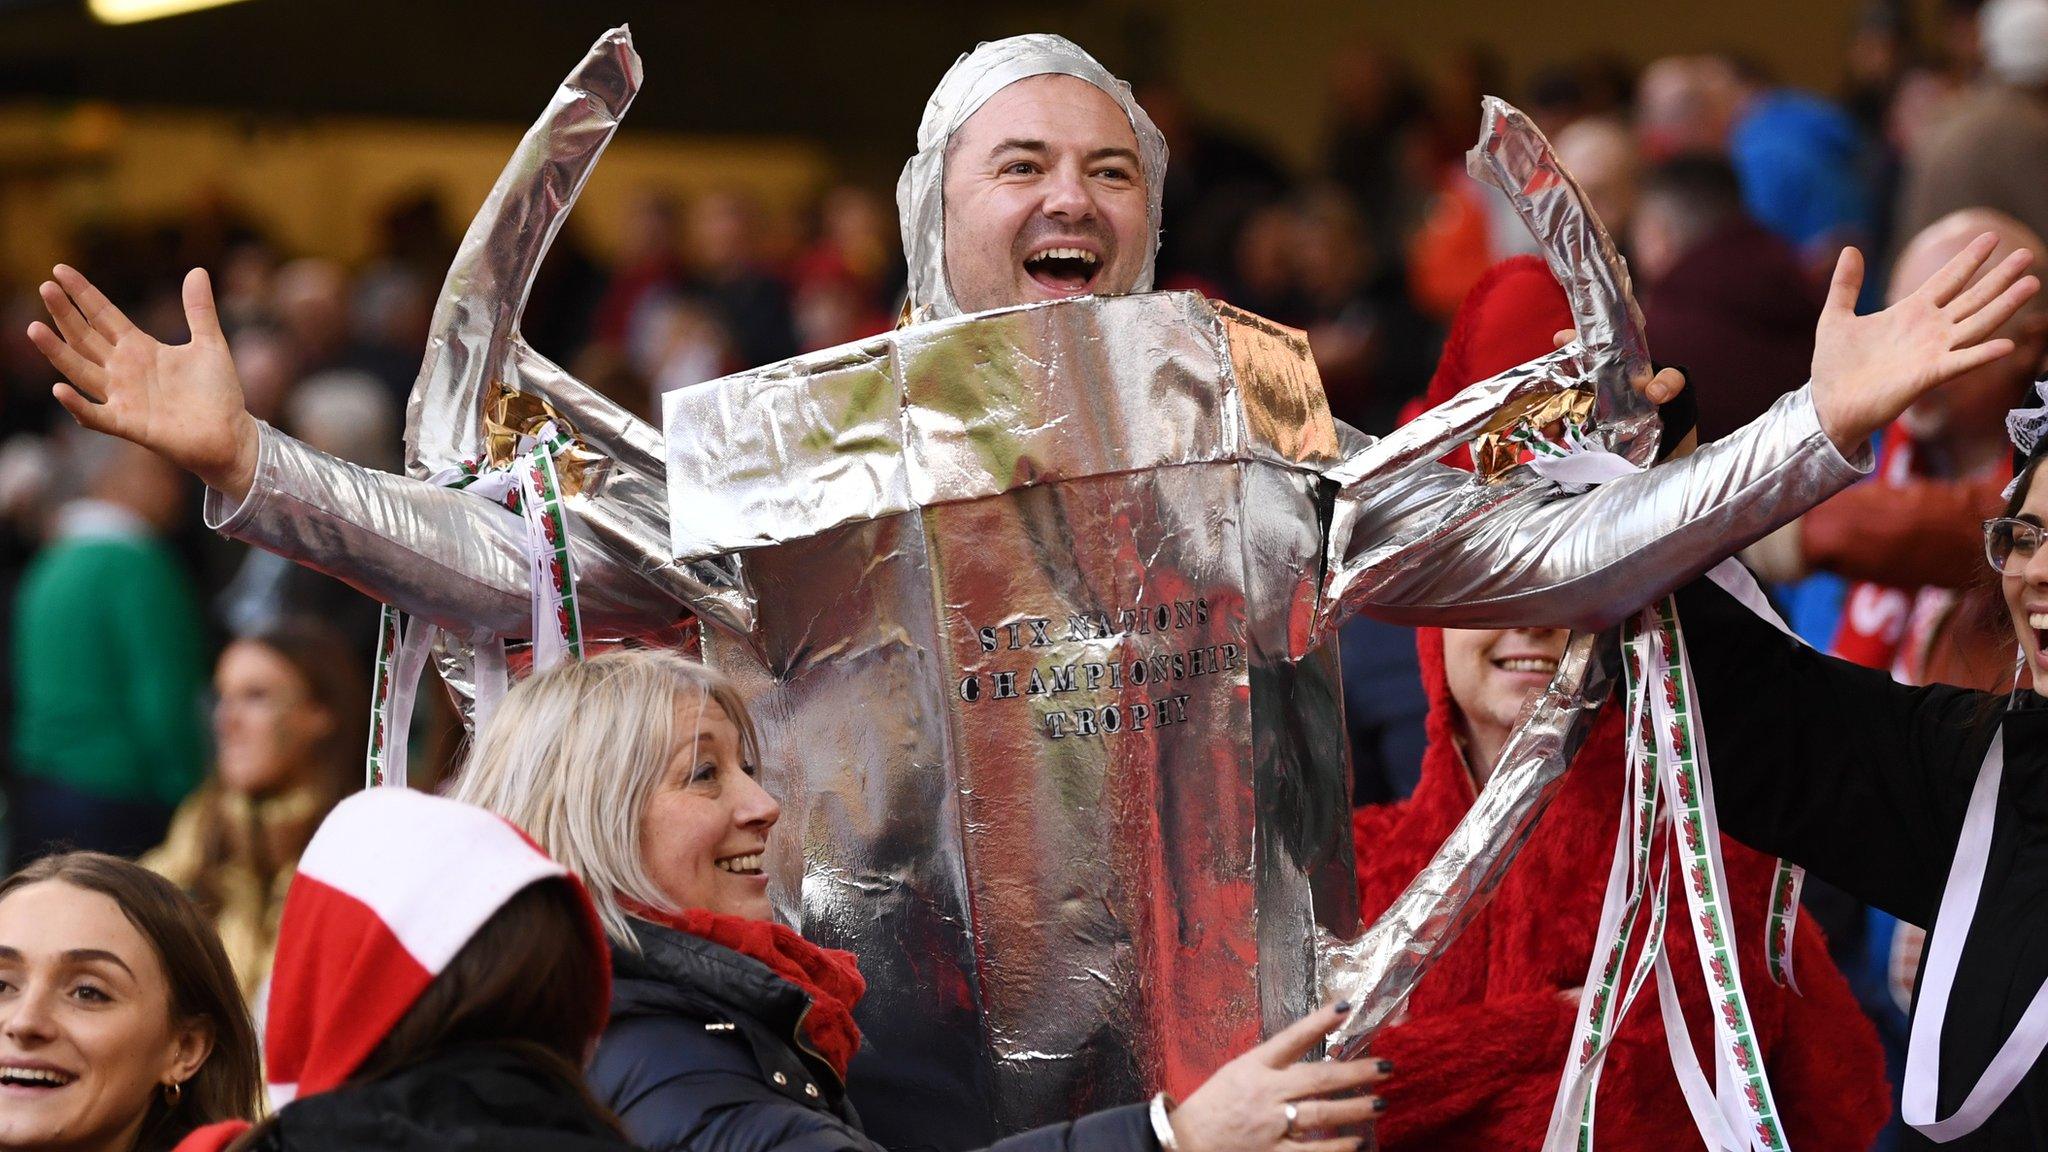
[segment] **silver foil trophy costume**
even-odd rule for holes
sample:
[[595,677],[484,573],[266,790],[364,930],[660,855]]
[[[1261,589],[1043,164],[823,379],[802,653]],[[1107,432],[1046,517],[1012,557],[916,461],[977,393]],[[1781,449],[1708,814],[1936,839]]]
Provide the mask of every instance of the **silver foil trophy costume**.
[[1576,496],[1520,467],[1490,481],[1433,463],[1454,444],[1531,417],[1571,388],[1590,389],[1610,447],[1646,464],[1656,428],[1625,379],[1643,357],[1624,269],[1533,126],[1495,102],[1481,159],[1537,231],[1573,301],[1583,340],[1475,387],[1379,441],[1332,421],[1303,335],[1185,292],[1082,299],[957,316],[943,270],[942,168],[946,138],[1003,84],[1052,71],[1088,80],[1120,102],[1140,139],[1155,223],[1165,152],[1122,86],[1066,40],[1035,35],[983,46],[957,63],[934,96],[899,193],[918,325],[673,393],[665,440],[525,346],[516,323],[533,270],[638,84],[639,66],[623,28],[602,38],[519,147],[452,267],[408,417],[409,479],[354,469],[265,428],[253,491],[234,509],[210,495],[209,518],[224,531],[323,569],[444,629],[442,671],[465,688],[478,645],[528,630],[531,581],[521,522],[505,509],[421,479],[491,455],[516,407],[571,429],[587,459],[569,506],[583,627],[590,636],[658,631],[695,612],[708,658],[749,690],[763,731],[766,778],[786,813],[774,843],[782,913],[819,943],[855,950],[870,981],[852,1093],[872,1134],[891,1145],[957,1147],[1164,1088],[1184,1092],[1229,1057],[1319,1000],[1319,979],[1358,994],[1349,1048],[1385,1019],[1498,874],[1576,743],[1572,716],[1606,691],[1593,639],[1581,637],[1503,770],[1437,863],[1376,929],[1343,948],[1357,930],[1344,737],[1332,631],[1350,611],[1451,626],[1608,625],[1858,476],[1827,440],[1803,389],[1744,431],[1679,462]]

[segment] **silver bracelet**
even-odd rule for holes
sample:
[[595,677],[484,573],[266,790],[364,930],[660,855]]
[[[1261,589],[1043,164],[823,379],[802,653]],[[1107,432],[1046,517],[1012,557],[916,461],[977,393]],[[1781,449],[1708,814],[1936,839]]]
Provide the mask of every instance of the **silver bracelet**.
[[1166,1092],[1162,1091],[1151,1098],[1148,1111],[1153,1132],[1162,1152],[1179,1152],[1178,1142],[1169,1115],[1176,1103]]

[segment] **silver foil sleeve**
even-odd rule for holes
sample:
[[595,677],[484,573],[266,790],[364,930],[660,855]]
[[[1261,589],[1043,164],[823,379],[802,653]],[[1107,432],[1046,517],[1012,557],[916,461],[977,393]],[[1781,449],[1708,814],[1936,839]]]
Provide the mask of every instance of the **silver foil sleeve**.
[[[515,514],[480,497],[338,460],[264,424],[252,489],[238,505],[214,489],[206,493],[205,515],[207,526],[340,579],[370,596],[425,619],[455,635],[475,641],[498,636],[526,636],[531,628],[531,586],[523,523]],[[593,539],[578,517],[569,518],[584,626],[591,631],[633,632],[678,614],[682,606]]]
[[1356,610],[1396,622],[1466,628],[1548,626],[1595,630],[1609,626],[1864,476],[1870,462],[1845,459],[1821,428],[1809,387],[1785,395],[1751,425],[1686,457],[1575,495],[1523,468],[1492,484],[1466,472],[1434,464],[1418,466],[1394,483],[1358,475],[1341,489],[1333,514],[1326,594],[1334,624]]

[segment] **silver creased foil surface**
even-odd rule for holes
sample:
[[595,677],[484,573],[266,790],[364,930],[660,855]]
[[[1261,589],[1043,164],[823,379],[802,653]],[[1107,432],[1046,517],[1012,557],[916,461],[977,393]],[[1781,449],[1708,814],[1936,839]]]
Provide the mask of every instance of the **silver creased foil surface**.
[[1323,997],[1353,1003],[1353,1009],[1329,1040],[1330,1055],[1343,1059],[1363,1053],[1375,1033],[1394,1018],[1428,968],[1484,906],[1554,796],[1602,704],[1612,695],[1619,644],[1614,630],[1573,633],[1550,686],[1526,707],[1486,786],[1425,869],[1366,931],[1351,941],[1320,930],[1318,959]]
[[1027,34],[981,44],[955,61],[929,99],[917,130],[917,150],[899,175],[896,192],[903,246],[908,266],[908,293],[912,320],[919,321],[948,318],[962,313],[948,281],[944,253],[944,170],[947,146],[953,134],[992,96],[1012,83],[1039,75],[1068,75],[1092,84],[1116,101],[1130,122],[1138,143],[1139,161],[1147,192],[1148,223],[1146,256],[1133,292],[1151,288],[1160,227],[1167,156],[1165,138],[1133,97],[1130,89],[1075,43],[1054,34]]
[[[262,425],[256,474],[249,494],[236,505],[209,489],[205,511],[208,526],[343,580],[377,600],[392,603],[471,643],[499,636],[523,636],[531,627],[530,570],[523,524],[516,513],[466,493],[351,464],[317,451],[268,425]],[[579,519],[569,525],[587,629],[630,633],[676,615],[665,595],[597,539]]]
[[569,501],[594,538],[643,578],[712,623],[744,632],[752,610],[735,564],[677,565],[668,560],[660,433],[534,351],[518,330],[534,274],[637,91],[643,72],[626,27],[605,32],[558,89],[548,107],[525,135],[464,236],[437,302],[424,361],[407,407],[407,467],[418,478],[486,458],[486,403],[498,388],[542,398],[582,445],[607,460],[608,469]]
[[1303,337],[1186,292],[1024,307],[909,328],[870,342],[674,392],[667,406],[674,533],[681,556],[743,547],[760,619],[751,645],[707,633],[706,656],[750,691],[787,830],[772,846],[779,908],[812,939],[856,952],[871,983],[860,1017],[871,1044],[851,1076],[862,1117],[882,1142],[960,1146],[1168,1088],[1179,1093],[1313,1003],[1313,928],[1355,929],[1345,762],[1334,650],[1302,655],[1321,548],[1319,468],[1334,461],[1337,439]]
[[[500,386],[541,398],[611,465],[571,506],[581,591],[602,630],[657,628],[689,605],[714,622],[704,652],[749,690],[767,743],[764,767],[786,815],[772,843],[779,909],[815,940],[855,950],[871,980],[853,1092],[871,1131],[889,1145],[959,1147],[1164,1088],[1179,1092],[1318,999],[1317,932],[1348,940],[1357,929],[1336,649],[1319,638],[1344,610],[1453,619],[1458,595],[1483,598],[1471,624],[1597,619],[1647,598],[1655,582],[1706,565],[1725,549],[1702,533],[1630,553],[1600,541],[1618,526],[1633,541],[1655,541],[1700,523],[1746,531],[1745,507],[1789,485],[1759,533],[1854,472],[1815,445],[1811,402],[1796,396],[1741,446],[1577,500],[1523,476],[1493,487],[1434,464],[1426,436],[1375,442],[1331,421],[1302,335],[1184,293],[1090,299],[951,318],[683,390],[667,402],[663,464],[644,428],[622,422],[516,341],[517,296],[602,138],[598,129],[552,137],[549,123],[614,123],[624,105],[589,80],[567,86],[504,177],[527,194],[494,197],[464,243],[419,390],[416,468],[441,467],[483,444],[484,391]],[[228,528],[470,635],[518,634],[527,626],[526,575],[516,518],[413,479],[369,476],[266,432],[257,485]],[[1583,341],[1502,387],[1532,398],[1605,370]],[[1481,390],[1433,416],[1445,448],[1492,422]],[[1360,957],[1349,976],[1392,991],[1420,971],[1396,949]],[[585,67],[612,68],[630,57],[602,41]],[[1411,917],[1418,940],[1455,917]],[[1340,596],[1323,579],[1336,565],[1349,573]]]
[[368,471],[312,451],[265,427],[255,485],[239,506],[208,492],[207,523],[233,536],[311,565],[445,629],[452,641],[440,664],[458,693],[466,696],[473,644],[497,637],[520,637],[530,629],[530,567],[519,517],[487,501],[422,483],[439,470],[489,462],[485,405],[495,391],[542,397],[583,447],[605,457],[606,469],[568,499],[578,587],[586,630],[622,636],[665,626],[688,609],[709,622],[744,632],[751,622],[751,605],[735,560],[680,565],[669,559],[661,435],[527,346],[517,327],[537,267],[637,89],[642,72],[627,29],[617,28],[600,37],[520,143],[465,236],[435,309],[425,359],[407,408],[407,463],[412,479]]
[[[1471,176],[1503,192],[1536,239],[1553,276],[1565,292],[1578,337],[1560,350],[1481,381],[1357,453],[1327,474],[1339,488],[1321,627],[1328,630],[1365,602],[1406,599],[1379,591],[1431,537],[1498,510],[1515,496],[1509,485],[1474,485],[1462,478],[1436,476],[1435,482],[1462,488],[1462,507],[1452,514],[1416,521],[1374,506],[1383,494],[1403,490],[1392,482],[1428,469],[1441,456],[1561,388],[1581,389],[1594,395],[1594,433],[1600,445],[1643,467],[1652,463],[1660,428],[1654,407],[1630,385],[1651,366],[1627,268],[1578,184],[1557,160],[1546,138],[1523,113],[1495,97],[1486,97],[1479,141],[1467,156]],[[1528,604],[1518,623],[1575,622],[1565,618],[1548,621],[1545,604]],[[1427,621],[1454,627],[1461,622],[1446,618]]]
[[1842,457],[1821,428],[1809,387],[1786,394],[1751,425],[1688,456],[1575,496],[1521,467],[1491,485],[1457,469],[1432,464],[1384,485],[1367,480],[1339,495],[1332,531],[1330,564],[1350,564],[1362,572],[1332,613],[1338,619],[1356,609],[1396,622],[1467,628],[1538,626],[1604,629],[1862,477],[1867,466]]
[[1592,388],[1596,403],[1594,416],[1606,449],[1648,466],[1659,438],[1654,405],[1627,384],[1632,376],[1651,368],[1642,316],[1632,293],[1628,269],[1576,180],[1559,162],[1545,136],[1524,113],[1496,97],[1483,98],[1481,140],[1468,152],[1467,167],[1471,177],[1502,192],[1537,240],[1553,278],[1566,291],[1579,342],[1592,359],[1583,384]]
[[[1184,292],[1020,306],[925,324],[672,392],[664,399],[670,464],[671,546],[678,557],[696,559],[805,538],[834,526],[1096,474],[1253,458],[1316,469],[1336,463],[1338,438],[1301,334]],[[1244,393],[1232,357],[1258,370],[1258,386]]]
[[[1316,1002],[1316,936],[1350,939],[1355,897],[1334,644],[1318,641],[1329,471],[1373,442],[1331,421],[1301,335],[1184,292],[1028,305],[929,324],[670,393],[666,406],[674,548],[684,558],[743,550],[761,621],[750,647],[707,636],[707,655],[760,701],[773,786],[797,835],[776,844],[779,908],[809,936],[860,955],[872,978],[876,1094],[931,1102],[948,1093],[989,1107],[1002,1132],[1186,1080]],[[1677,463],[1578,498],[1531,476],[1501,486],[1431,463],[1354,499],[1364,531],[1413,537],[1412,552],[1381,568],[1373,611],[1504,627],[1546,610],[1567,621],[1620,613],[1725,554],[1727,533],[1764,532],[1859,475],[1822,436],[1808,397],[1797,393],[1748,431]],[[1397,930],[1366,938],[1390,964],[1323,957],[1348,984],[1393,1004],[1433,953],[1426,932],[1478,906],[1455,886],[1425,895],[1420,952]],[[1520,836],[1543,794],[1524,790],[1485,807],[1466,845],[1483,882],[1495,831]],[[1507,784],[1562,769],[1577,733],[1566,718],[1515,745],[1531,765]],[[1589,707],[1597,690],[1564,684],[1561,695]],[[1200,1003],[1204,1028],[1174,1015]]]

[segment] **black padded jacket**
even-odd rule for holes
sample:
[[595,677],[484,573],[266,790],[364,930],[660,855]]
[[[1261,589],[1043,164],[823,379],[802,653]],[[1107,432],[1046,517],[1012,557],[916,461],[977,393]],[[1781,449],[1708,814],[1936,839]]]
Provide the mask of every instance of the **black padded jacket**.
[[[697,936],[634,920],[640,953],[614,947],[612,1016],[587,1074],[592,1093],[618,1115],[633,1140],[653,1152],[883,1152],[864,1132],[838,1074],[803,1041],[799,1025],[810,1004],[808,994],[750,957]],[[1014,1135],[993,1145],[989,1152],[1159,1152],[1144,1106],[1134,1104]]]

